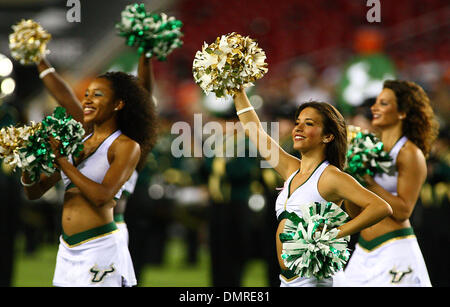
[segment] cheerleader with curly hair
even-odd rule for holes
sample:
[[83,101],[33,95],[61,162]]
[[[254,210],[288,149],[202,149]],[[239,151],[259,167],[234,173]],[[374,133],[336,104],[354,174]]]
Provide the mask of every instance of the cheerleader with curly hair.
[[[55,73],[46,78],[42,78],[44,84],[51,95],[55,98],[58,103],[67,109],[68,114],[72,115],[75,119],[81,122],[83,121],[83,115],[80,111],[79,107],[80,103],[77,99],[74,99],[75,95],[72,89],[63,81],[59,75],[55,71]],[[128,245],[129,238],[128,231],[126,222],[124,218],[127,202],[129,197],[134,191],[138,176],[138,171],[145,165],[143,165],[146,158],[146,153],[141,158],[142,161],[132,175],[124,185],[123,192],[121,197],[114,208],[114,220],[125,240]],[[154,81],[153,66],[151,59],[143,55],[139,58],[138,71],[138,78],[143,87],[147,90],[150,97],[153,98]],[[37,68],[41,76],[45,76],[53,71],[54,69],[49,63],[47,59],[44,58],[37,64]],[[89,126],[85,128],[89,131],[93,128]],[[153,143],[154,139],[148,142]]]
[[[385,218],[378,223],[361,231],[358,243],[345,271],[346,280],[349,286],[431,286],[425,263],[409,219],[417,202],[421,188],[427,177],[426,158],[438,133],[438,126],[428,97],[424,90],[414,82],[393,80],[384,81],[383,89],[372,106],[372,124],[380,133],[381,140],[392,158],[396,167],[395,175],[378,174],[373,177],[366,175],[365,179],[368,184],[367,188],[382,198],[392,206],[393,214]],[[358,215],[359,209],[350,202],[346,202],[346,208],[351,216]]]
[[130,255],[114,221],[114,208],[121,197],[126,183],[135,171],[145,163],[146,156],[156,141],[156,115],[154,102],[140,80],[132,75],[121,72],[108,72],[97,77],[89,85],[82,100],[78,101],[74,93],[49,64],[44,60],[38,64],[40,76],[58,102],[77,120],[83,123],[87,134],[83,140],[84,148],[78,157],[65,157],[58,154],[59,142],[53,139],[51,145],[61,172],[48,177],[43,175],[38,182],[30,182],[28,174],[23,172],[22,181],[28,199],[38,199],[62,178],[65,186],[62,220],[63,233],[61,236],[53,282],[54,286],[132,286],[137,284]]

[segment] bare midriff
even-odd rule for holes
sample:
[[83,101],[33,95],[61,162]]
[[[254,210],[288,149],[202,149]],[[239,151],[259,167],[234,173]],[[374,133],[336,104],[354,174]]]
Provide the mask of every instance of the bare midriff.
[[68,189],[65,193],[62,217],[62,227],[65,234],[69,236],[88,230],[105,225],[113,221],[113,209],[116,203],[113,199],[100,206],[96,206],[86,199],[77,187]]
[[371,226],[362,230],[360,234],[363,239],[367,241],[370,241],[384,234],[401,229],[412,227],[409,220],[400,221],[396,220],[391,217],[387,217],[382,220],[374,225]]

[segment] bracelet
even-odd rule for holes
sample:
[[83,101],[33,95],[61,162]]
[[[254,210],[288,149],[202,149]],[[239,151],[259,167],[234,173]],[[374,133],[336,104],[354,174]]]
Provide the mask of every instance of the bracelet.
[[36,184],[38,182],[36,181],[35,181],[31,183],[26,183],[23,181],[23,177],[21,177],[20,180],[21,184],[25,187],[30,187]]
[[239,115],[249,111],[254,110],[254,107],[252,106],[245,108],[238,111],[237,112],[236,114],[239,116]]
[[48,68],[44,70],[39,74],[39,78],[42,79],[48,74],[56,72],[54,71],[56,70],[52,67],[51,67],[49,68]]

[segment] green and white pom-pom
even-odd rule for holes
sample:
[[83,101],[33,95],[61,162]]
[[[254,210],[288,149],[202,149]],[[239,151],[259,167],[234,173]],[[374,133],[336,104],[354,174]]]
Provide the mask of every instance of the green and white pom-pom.
[[364,178],[363,178],[366,174],[372,176],[383,173],[391,174],[395,171],[392,159],[388,153],[383,149],[384,145],[373,133],[359,131],[356,135],[350,142],[347,153],[347,166],[345,170],[362,184],[366,185]]
[[219,98],[228,95],[233,96],[242,87],[246,88],[252,86],[254,81],[263,77],[268,71],[265,52],[259,47],[255,41],[248,37],[244,37],[234,32],[217,38],[216,41],[209,45],[204,43],[202,50],[197,52],[193,64],[193,74],[195,82],[201,87],[205,94],[214,93]]
[[147,58],[156,57],[159,61],[164,61],[171,52],[175,49],[181,47],[183,43],[181,39],[183,34],[180,30],[183,24],[180,20],[177,20],[173,17],[168,17],[165,13],[157,14],[147,12],[143,3],[129,5],[121,12],[121,21],[115,25],[119,32],[119,36],[125,37],[127,46],[137,47],[140,56],[143,52]]
[[336,227],[340,226],[348,219],[348,215],[337,205],[331,202],[323,203],[315,202],[307,205],[302,205],[300,209],[302,213],[301,217],[294,213],[289,213],[286,220],[283,232],[279,236],[282,246],[282,258],[286,267],[297,275],[304,277],[322,279],[330,277],[335,273],[343,268],[350,256],[347,246],[350,236],[336,239],[339,231]]
[[52,174],[56,171],[55,157],[49,142],[50,135],[61,142],[60,154],[66,156],[72,155],[77,156],[83,148],[82,139],[85,133],[82,125],[71,117],[66,115],[65,109],[61,107],[57,107],[54,111],[52,115],[46,117],[41,123],[40,129],[28,137],[28,142],[19,151],[22,169],[29,172],[31,181],[37,180],[42,173],[48,175]]

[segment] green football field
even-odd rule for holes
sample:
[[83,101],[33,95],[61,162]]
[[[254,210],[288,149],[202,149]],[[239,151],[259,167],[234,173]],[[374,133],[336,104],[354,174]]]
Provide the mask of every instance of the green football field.
[[[211,286],[210,276],[209,253],[205,247],[201,248],[197,265],[193,266],[188,266],[185,262],[185,248],[183,242],[178,239],[172,239],[169,243],[163,265],[158,266],[152,265],[148,265],[145,269],[141,278],[138,282],[141,287],[207,287]],[[31,255],[25,255],[20,238],[18,239],[16,249],[16,258],[14,266],[13,287],[51,287],[57,251],[57,245],[43,245]],[[266,266],[261,260],[253,260],[246,265],[242,285],[244,287],[265,287],[268,283],[266,277]]]

